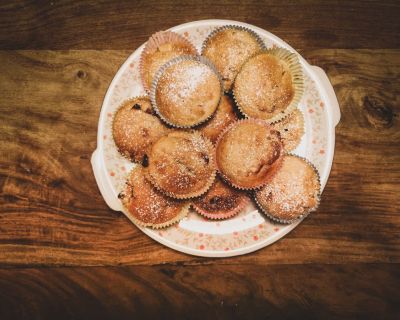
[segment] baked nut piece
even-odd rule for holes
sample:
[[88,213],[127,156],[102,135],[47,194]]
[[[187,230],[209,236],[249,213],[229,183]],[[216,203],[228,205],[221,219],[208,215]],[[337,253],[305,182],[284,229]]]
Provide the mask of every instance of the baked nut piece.
[[221,135],[216,144],[216,158],[217,168],[222,177],[233,186],[242,189],[254,189],[265,185],[279,166],[282,158],[283,147],[279,133],[273,129],[263,121],[251,119],[237,121],[226,129]]
[[181,55],[197,55],[197,51],[193,45],[185,38],[174,32],[168,31],[160,31],[150,37],[141,55],[140,62],[140,72],[143,85],[147,92],[150,90],[151,84],[158,70],[168,61]]
[[223,95],[216,111],[212,118],[208,121],[200,126],[199,130],[204,136],[208,138],[214,143],[215,143],[219,136],[222,131],[232,123],[238,120],[237,116],[234,110],[234,104],[233,99],[226,95]]
[[299,144],[304,133],[304,118],[302,112],[298,109],[296,109],[286,117],[278,122],[272,124],[271,126],[278,131],[279,131],[282,139],[285,151],[288,152],[293,151]]
[[266,185],[255,193],[255,199],[262,211],[273,220],[283,223],[290,223],[305,216],[311,211],[315,211],[319,204],[320,196],[320,183],[318,171],[306,159],[293,155],[284,155],[281,168],[279,170]]
[[301,67],[295,54],[281,48],[264,51],[252,57],[244,63],[236,78],[233,89],[234,97],[240,111],[247,117],[265,120],[270,123],[277,121],[283,118],[295,108],[300,100],[303,92],[303,81]]
[[183,56],[170,61],[164,65],[156,77],[152,85],[151,94],[151,98],[153,106],[161,118],[167,123],[173,126],[183,128],[190,128],[206,121],[211,117],[217,108],[221,97],[222,89],[220,79],[212,64],[203,57],[195,57]]
[[175,131],[163,137],[154,144],[149,154],[148,161],[148,178],[159,190],[171,197],[181,199],[196,197],[206,192],[210,187],[214,181],[216,172],[214,156],[214,147],[210,141],[197,132]]
[[218,28],[211,33],[203,43],[202,55],[210,59],[215,65],[222,77],[225,92],[229,91],[240,68],[247,59],[263,49],[264,45],[260,37],[254,31],[243,27],[230,25]]
[[207,192],[207,193],[192,201],[193,208],[200,214],[209,219],[224,219],[232,217],[239,213],[250,200],[246,193],[242,191],[234,189],[225,183],[219,178],[217,178],[211,188]]
[[114,115],[112,129],[113,137],[119,152],[131,160],[138,163],[142,161],[144,156],[147,152],[149,147],[162,136],[166,134],[169,130],[160,120],[155,114],[148,97],[136,97],[123,102]]
[[184,201],[173,199],[166,196],[157,190],[145,179],[144,168],[141,166],[136,166],[130,173],[126,183],[125,189],[119,195],[125,208],[127,209],[129,216],[136,224],[146,227],[159,228],[166,227],[177,222],[187,215],[189,208],[189,203]]

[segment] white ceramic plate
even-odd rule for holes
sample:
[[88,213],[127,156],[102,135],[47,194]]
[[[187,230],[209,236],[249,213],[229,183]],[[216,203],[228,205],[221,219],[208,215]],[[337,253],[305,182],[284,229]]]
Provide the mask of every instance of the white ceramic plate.
[[[144,233],[162,244],[179,251],[193,255],[213,257],[225,257],[239,255],[255,251],[272,243],[281,238],[297,226],[300,222],[289,225],[282,225],[273,223],[257,210],[253,204],[249,204],[238,216],[224,221],[207,221],[194,212],[190,212],[188,216],[177,225],[161,230],[155,230],[139,227]],[[117,196],[122,189],[129,171],[135,166],[118,153],[111,134],[112,115],[121,103],[126,99],[145,93],[140,81],[139,68],[139,60],[144,44],[134,52],[128,58],[116,74],[105,96],[98,125],[97,148],[94,152],[91,160],[96,180],[102,195],[109,207],[117,211],[126,212]],[[327,181],[330,171],[334,152],[335,136],[335,128],[340,118],[340,111],[334,91],[324,71],[318,67],[309,65],[299,54],[305,77],[305,93],[299,106],[305,117],[305,133],[299,147],[293,152],[310,160],[317,168],[320,174],[323,189]],[[283,41],[272,34],[255,26],[239,22],[226,20],[204,20],[184,24],[169,29],[186,37],[200,50],[202,42],[213,29],[220,26],[230,24],[239,25],[252,29],[261,36],[267,47],[277,46],[287,48],[293,52],[297,52]]]

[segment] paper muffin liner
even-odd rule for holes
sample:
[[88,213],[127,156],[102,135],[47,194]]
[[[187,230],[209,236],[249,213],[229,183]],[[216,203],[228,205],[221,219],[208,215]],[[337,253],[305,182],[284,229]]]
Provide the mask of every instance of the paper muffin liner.
[[160,229],[168,227],[176,223],[177,223],[187,216],[190,208],[190,203],[186,203],[182,208],[180,212],[173,218],[172,219],[162,223],[157,224],[151,223],[144,223],[143,221],[139,220],[127,211],[128,213],[126,214],[129,220],[130,220],[136,225],[141,227],[145,227],[155,229]]
[[149,93],[151,86],[147,85],[146,81],[146,77],[147,69],[145,63],[145,57],[153,53],[161,46],[169,43],[176,44],[180,44],[188,48],[192,52],[189,54],[198,55],[197,49],[195,47],[189,40],[182,36],[177,33],[170,31],[159,31],[152,35],[147,42],[141,54],[139,62],[139,70],[142,84],[147,93]]
[[194,203],[193,202],[191,203],[193,208],[197,213],[206,218],[213,220],[221,220],[231,218],[239,214],[250,201],[250,199],[247,195],[243,195],[239,204],[233,209],[229,211],[223,211],[215,213],[211,213],[199,207]]
[[291,153],[286,153],[285,156],[293,156],[298,158],[302,160],[308,164],[314,171],[316,174],[319,186],[319,188],[317,198],[317,203],[315,207],[307,211],[295,218],[291,219],[283,219],[276,217],[267,211],[260,203],[257,198],[257,195],[255,191],[253,194],[253,199],[255,202],[257,206],[267,217],[273,221],[283,224],[289,224],[302,220],[307,217],[310,213],[316,211],[318,208],[320,203],[321,197],[321,184],[320,175],[316,167],[307,159],[298,155]]
[[[255,38],[260,47],[260,50],[266,50],[267,48],[264,42],[260,36],[257,33],[250,29],[246,27],[235,25],[223,25],[225,26],[218,27],[211,32],[206,38],[203,42],[201,48],[201,54],[203,57],[204,51],[207,47],[208,43],[212,37],[213,38],[216,34],[225,30],[233,29],[247,32],[248,33]],[[231,87],[227,90],[224,89],[225,94],[231,92]],[[233,85],[234,80],[233,78],[232,83]]]
[[187,216],[190,208],[190,203],[187,203],[181,210],[179,214],[172,219],[168,221],[162,223],[156,224],[149,224],[146,226],[140,224],[140,221],[136,222],[137,219],[133,218],[132,220],[140,226],[149,227],[153,229],[160,229],[165,228],[180,222],[183,219]]
[[118,111],[128,103],[133,103],[135,100],[140,99],[148,99],[150,100],[149,96],[145,95],[140,95],[138,96],[132,97],[124,100],[119,105],[112,115],[111,126],[111,132],[113,140],[114,143],[120,155],[121,155],[128,160],[135,163],[141,164],[142,160],[142,159],[139,160],[125,153],[121,152],[115,141],[114,134],[114,129],[113,131],[114,125],[115,115],[116,115]]
[[210,189],[214,182],[216,178],[216,170],[215,147],[209,139],[203,136],[200,132],[196,131],[192,131],[193,134],[201,136],[204,140],[206,144],[208,149],[210,150],[209,155],[209,163],[211,163],[213,167],[213,170],[209,178],[203,188],[195,192],[190,193],[182,195],[177,194],[165,190],[160,186],[157,183],[154,178],[148,170],[146,170],[146,174],[145,176],[148,181],[160,192],[165,195],[172,198],[177,199],[183,200],[192,199],[202,195]]
[[279,132],[271,127],[268,123],[263,120],[257,119],[249,118],[247,119],[241,119],[236,121],[224,129],[220,134],[215,144],[215,161],[218,175],[228,184],[234,188],[244,191],[258,190],[259,189],[266,185],[282,165],[282,161],[284,153],[282,139],[280,139],[281,143],[281,150],[280,157],[276,161],[274,169],[270,171],[270,174],[268,178],[260,184],[253,187],[243,187],[236,184],[229,179],[220,169],[218,165],[217,158],[217,154],[218,146],[222,139],[225,134],[233,128],[243,123],[254,123],[259,124],[273,131],[278,132],[280,138]]
[[214,111],[210,116],[203,120],[197,123],[192,125],[184,126],[176,124],[165,118],[159,109],[156,100],[156,91],[158,83],[165,70],[171,66],[180,62],[185,61],[193,61],[201,63],[209,67],[215,74],[218,78],[220,85],[221,91],[219,100],[217,106],[219,105],[221,98],[223,94],[223,85],[221,76],[212,62],[208,59],[204,57],[200,56],[181,55],[169,61],[162,66],[157,73],[152,83],[150,91],[150,99],[153,107],[156,112],[160,118],[164,122],[172,127],[180,129],[187,129],[194,128],[206,122],[211,119],[215,112],[217,108],[216,107]]
[[275,126],[284,121],[291,116],[297,111],[300,112],[302,118],[301,119],[301,123],[296,124],[299,126],[299,127],[301,134],[298,140],[295,145],[290,148],[289,148],[285,146],[285,142],[283,141],[284,146],[284,150],[287,152],[291,152],[297,148],[300,143],[301,140],[305,133],[305,128],[304,117],[303,113],[299,108],[295,108],[294,110],[285,116],[285,117],[278,121],[271,123],[272,128],[279,131],[279,130],[275,128]]
[[[301,64],[297,55],[288,50],[283,48],[278,47],[265,50],[256,54],[251,57],[242,65],[242,69],[245,64],[250,60],[255,57],[262,54],[268,54],[274,56],[283,61],[287,63],[292,75],[292,82],[294,89],[294,95],[292,100],[285,110],[282,111],[278,114],[269,119],[261,119],[265,121],[270,124],[279,121],[284,118],[289,114],[295,109],[296,109],[300,102],[304,92],[304,77]],[[234,100],[240,112],[247,118],[255,118],[249,116],[243,109],[240,104],[234,90],[232,90]],[[238,74],[241,72],[239,70]]]

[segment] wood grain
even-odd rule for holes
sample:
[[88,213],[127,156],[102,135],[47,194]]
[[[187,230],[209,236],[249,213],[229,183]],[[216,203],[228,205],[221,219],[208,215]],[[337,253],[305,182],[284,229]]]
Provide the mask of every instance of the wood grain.
[[217,260],[197,258],[178,253],[164,247],[145,236],[121,214],[108,209],[97,189],[89,161],[91,154],[96,146],[96,126],[103,97],[108,86],[119,66],[129,54],[128,50],[95,51],[91,50],[67,51],[0,51],[0,58],[0,124],[0,266],[65,266],[178,263],[191,264],[222,264],[243,263],[248,265],[318,263],[400,263],[400,239],[398,232],[400,225],[400,199],[398,191],[400,180],[400,133],[399,126],[400,50],[351,50],[323,49],[318,50],[303,50],[302,54],[312,63],[322,66],[327,72],[334,86],[342,111],[342,119],[337,129],[337,142],[332,172],[324,193],[321,207],[289,235],[275,244],[256,253],[238,258]]
[[30,1],[4,1],[0,7],[0,49],[126,49],[133,50],[141,44],[153,33],[185,22],[212,18],[236,20],[251,23],[276,34],[297,49],[314,48],[398,48],[400,44],[400,1],[331,1],[303,0],[289,3],[279,0],[261,1],[257,0],[245,1],[224,0],[216,2],[212,0],[194,1],[145,0],[141,1]]
[[396,286],[400,281],[400,271],[397,265],[353,264],[351,265],[295,265],[249,266],[196,266],[186,267],[160,266],[103,267],[0,270],[0,319],[133,319],[205,319],[345,319],[399,319],[400,286]]
[[[357,319],[400,319],[400,196],[400,119],[400,1],[328,1],[305,0],[295,1],[172,1],[168,0],[128,1],[26,1],[0,2],[0,67],[0,319],[205,319]],[[117,70],[127,57],[154,32],[190,21],[210,18],[229,19],[251,23],[272,32],[292,45],[310,62],[325,68],[341,105],[342,119],[336,131],[336,150],[331,174],[323,196],[321,207],[292,232],[273,245],[246,256],[223,259],[196,258],[170,250],[145,236],[121,214],[108,209],[97,188],[90,165],[90,156],[96,146],[97,121],[105,92]]]

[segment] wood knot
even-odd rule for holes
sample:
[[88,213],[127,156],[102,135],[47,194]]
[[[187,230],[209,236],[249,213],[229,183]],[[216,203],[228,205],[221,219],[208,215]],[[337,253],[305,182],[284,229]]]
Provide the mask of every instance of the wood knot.
[[161,267],[160,272],[171,278],[175,278],[174,277],[176,273],[176,270],[164,268],[162,268]]
[[59,178],[52,180],[48,185],[49,187],[54,188],[58,188],[62,187],[62,186],[65,182],[64,178]]
[[85,71],[81,70],[80,69],[77,73],[77,77],[81,79],[85,79],[87,77],[87,73]]
[[376,99],[365,96],[363,102],[365,114],[368,121],[373,127],[378,128],[388,128],[392,126],[393,122],[394,114],[390,106],[386,105],[380,101],[376,100]]

